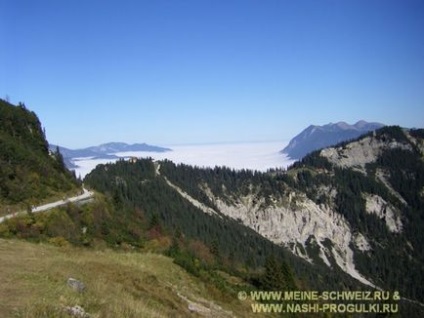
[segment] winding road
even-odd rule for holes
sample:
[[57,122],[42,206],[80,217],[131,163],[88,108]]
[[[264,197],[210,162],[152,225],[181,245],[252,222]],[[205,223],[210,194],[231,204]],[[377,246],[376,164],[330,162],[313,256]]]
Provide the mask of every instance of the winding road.
[[[64,205],[70,202],[76,203],[77,202],[81,202],[89,199],[93,197],[94,194],[95,193],[84,188],[83,189],[83,193],[81,194],[80,195],[50,203],[35,207],[32,208],[32,213],[37,213],[49,210],[56,207]],[[17,216],[26,213],[25,211],[19,211],[21,212],[17,212],[0,217],[0,223],[4,222],[6,220]]]

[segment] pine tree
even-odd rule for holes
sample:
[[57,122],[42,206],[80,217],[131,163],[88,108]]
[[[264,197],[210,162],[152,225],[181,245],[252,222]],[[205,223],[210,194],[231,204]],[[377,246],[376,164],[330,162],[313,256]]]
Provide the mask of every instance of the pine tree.
[[278,262],[273,254],[266,258],[265,267],[265,271],[262,277],[262,285],[265,290],[290,290],[295,289],[295,285],[292,272],[289,267],[285,261]]

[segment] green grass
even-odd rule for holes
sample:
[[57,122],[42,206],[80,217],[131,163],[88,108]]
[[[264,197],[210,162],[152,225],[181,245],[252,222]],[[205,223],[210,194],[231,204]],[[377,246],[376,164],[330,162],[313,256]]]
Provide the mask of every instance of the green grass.
[[[120,252],[106,249],[98,250],[78,248],[70,246],[60,247],[48,244],[36,244],[20,240],[10,240],[0,239],[0,317],[70,317],[64,311],[64,307],[79,305],[93,317],[196,317],[203,316],[202,312],[211,317],[247,317],[252,315],[249,304],[238,301],[235,296],[229,297],[210,285],[189,274],[173,262],[171,258],[162,255],[150,253]],[[69,276],[81,280],[86,286],[86,292],[79,294],[66,285]],[[189,310],[189,305],[198,308],[198,312]]]

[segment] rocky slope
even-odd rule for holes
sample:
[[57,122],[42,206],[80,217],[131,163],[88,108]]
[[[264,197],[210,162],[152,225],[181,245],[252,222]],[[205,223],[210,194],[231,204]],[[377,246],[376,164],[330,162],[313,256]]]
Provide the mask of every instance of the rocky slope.
[[[334,275],[341,273],[350,280],[370,288],[399,291],[405,297],[424,304],[424,287],[418,283],[424,280],[424,249],[422,245],[424,238],[424,169],[423,150],[424,130],[410,130],[397,127],[384,127],[355,140],[311,153],[286,171],[271,171],[264,173],[245,170],[237,171],[221,167],[202,169],[185,165],[176,165],[169,161],[153,162],[144,159],[134,162],[120,162],[115,165],[99,166],[84,180],[99,191],[116,195],[120,194],[123,200],[146,211],[154,211],[161,216],[162,220],[174,227],[180,227],[184,234],[207,240],[211,237],[225,245],[224,235],[231,246],[240,243],[231,241],[231,233],[237,230],[240,235],[244,232],[233,224],[243,225],[295,255],[296,261],[291,262],[293,268],[309,265],[305,271],[297,271],[297,275],[309,275],[311,268],[322,273],[322,267]],[[236,249],[248,248],[241,256],[246,263],[250,258],[266,254],[254,243],[247,243],[248,236]],[[237,253],[237,250],[226,251],[227,246],[221,245],[222,253]],[[212,231],[211,224],[217,224],[216,228]]]
[[[217,181],[211,181],[192,171],[198,186],[196,191],[191,190],[183,179],[168,174],[167,182],[178,188],[182,195],[192,194],[192,200],[203,201],[205,205],[205,213],[221,214],[236,220],[277,244],[285,246],[295,254],[314,264],[322,263],[333,269],[339,268],[363,284],[379,288],[399,288],[407,295],[420,294],[415,298],[423,302],[423,291],[415,282],[423,277],[421,272],[424,267],[424,256],[420,241],[424,227],[422,219],[424,195],[423,131],[402,129],[398,127],[386,127],[356,140],[314,152],[285,172],[253,176],[235,186],[228,182],[228,177],[224,176]],[[403,275],[404,281],[394,278],[393,275]],[[403,271],[402,266],[409,267],[409,274]]]

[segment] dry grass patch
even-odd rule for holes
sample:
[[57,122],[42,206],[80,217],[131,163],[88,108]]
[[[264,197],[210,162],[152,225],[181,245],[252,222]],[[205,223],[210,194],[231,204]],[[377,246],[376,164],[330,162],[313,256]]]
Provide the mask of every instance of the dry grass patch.
[[[206,316],[223,317],[238,316],[247,317],[251,312],[249,306],[239,302],[235,299],[223,304],[220,297],[214,298],[212,288],[173,263],[172,259],[161,255],[150,253],[120,252],[108,250],[91,250],[67,246],[59,247],[47,244],[35,244],[18,240],[8,240],[0,239],[0,317],[70,317],[64,311],[64,307],[79,305],[93,317],[191,317]],[[66,284],[69,276],[81,281],[87,286],[83,293],[77,293]],[[196,311],[199,306],[210,310]]]

